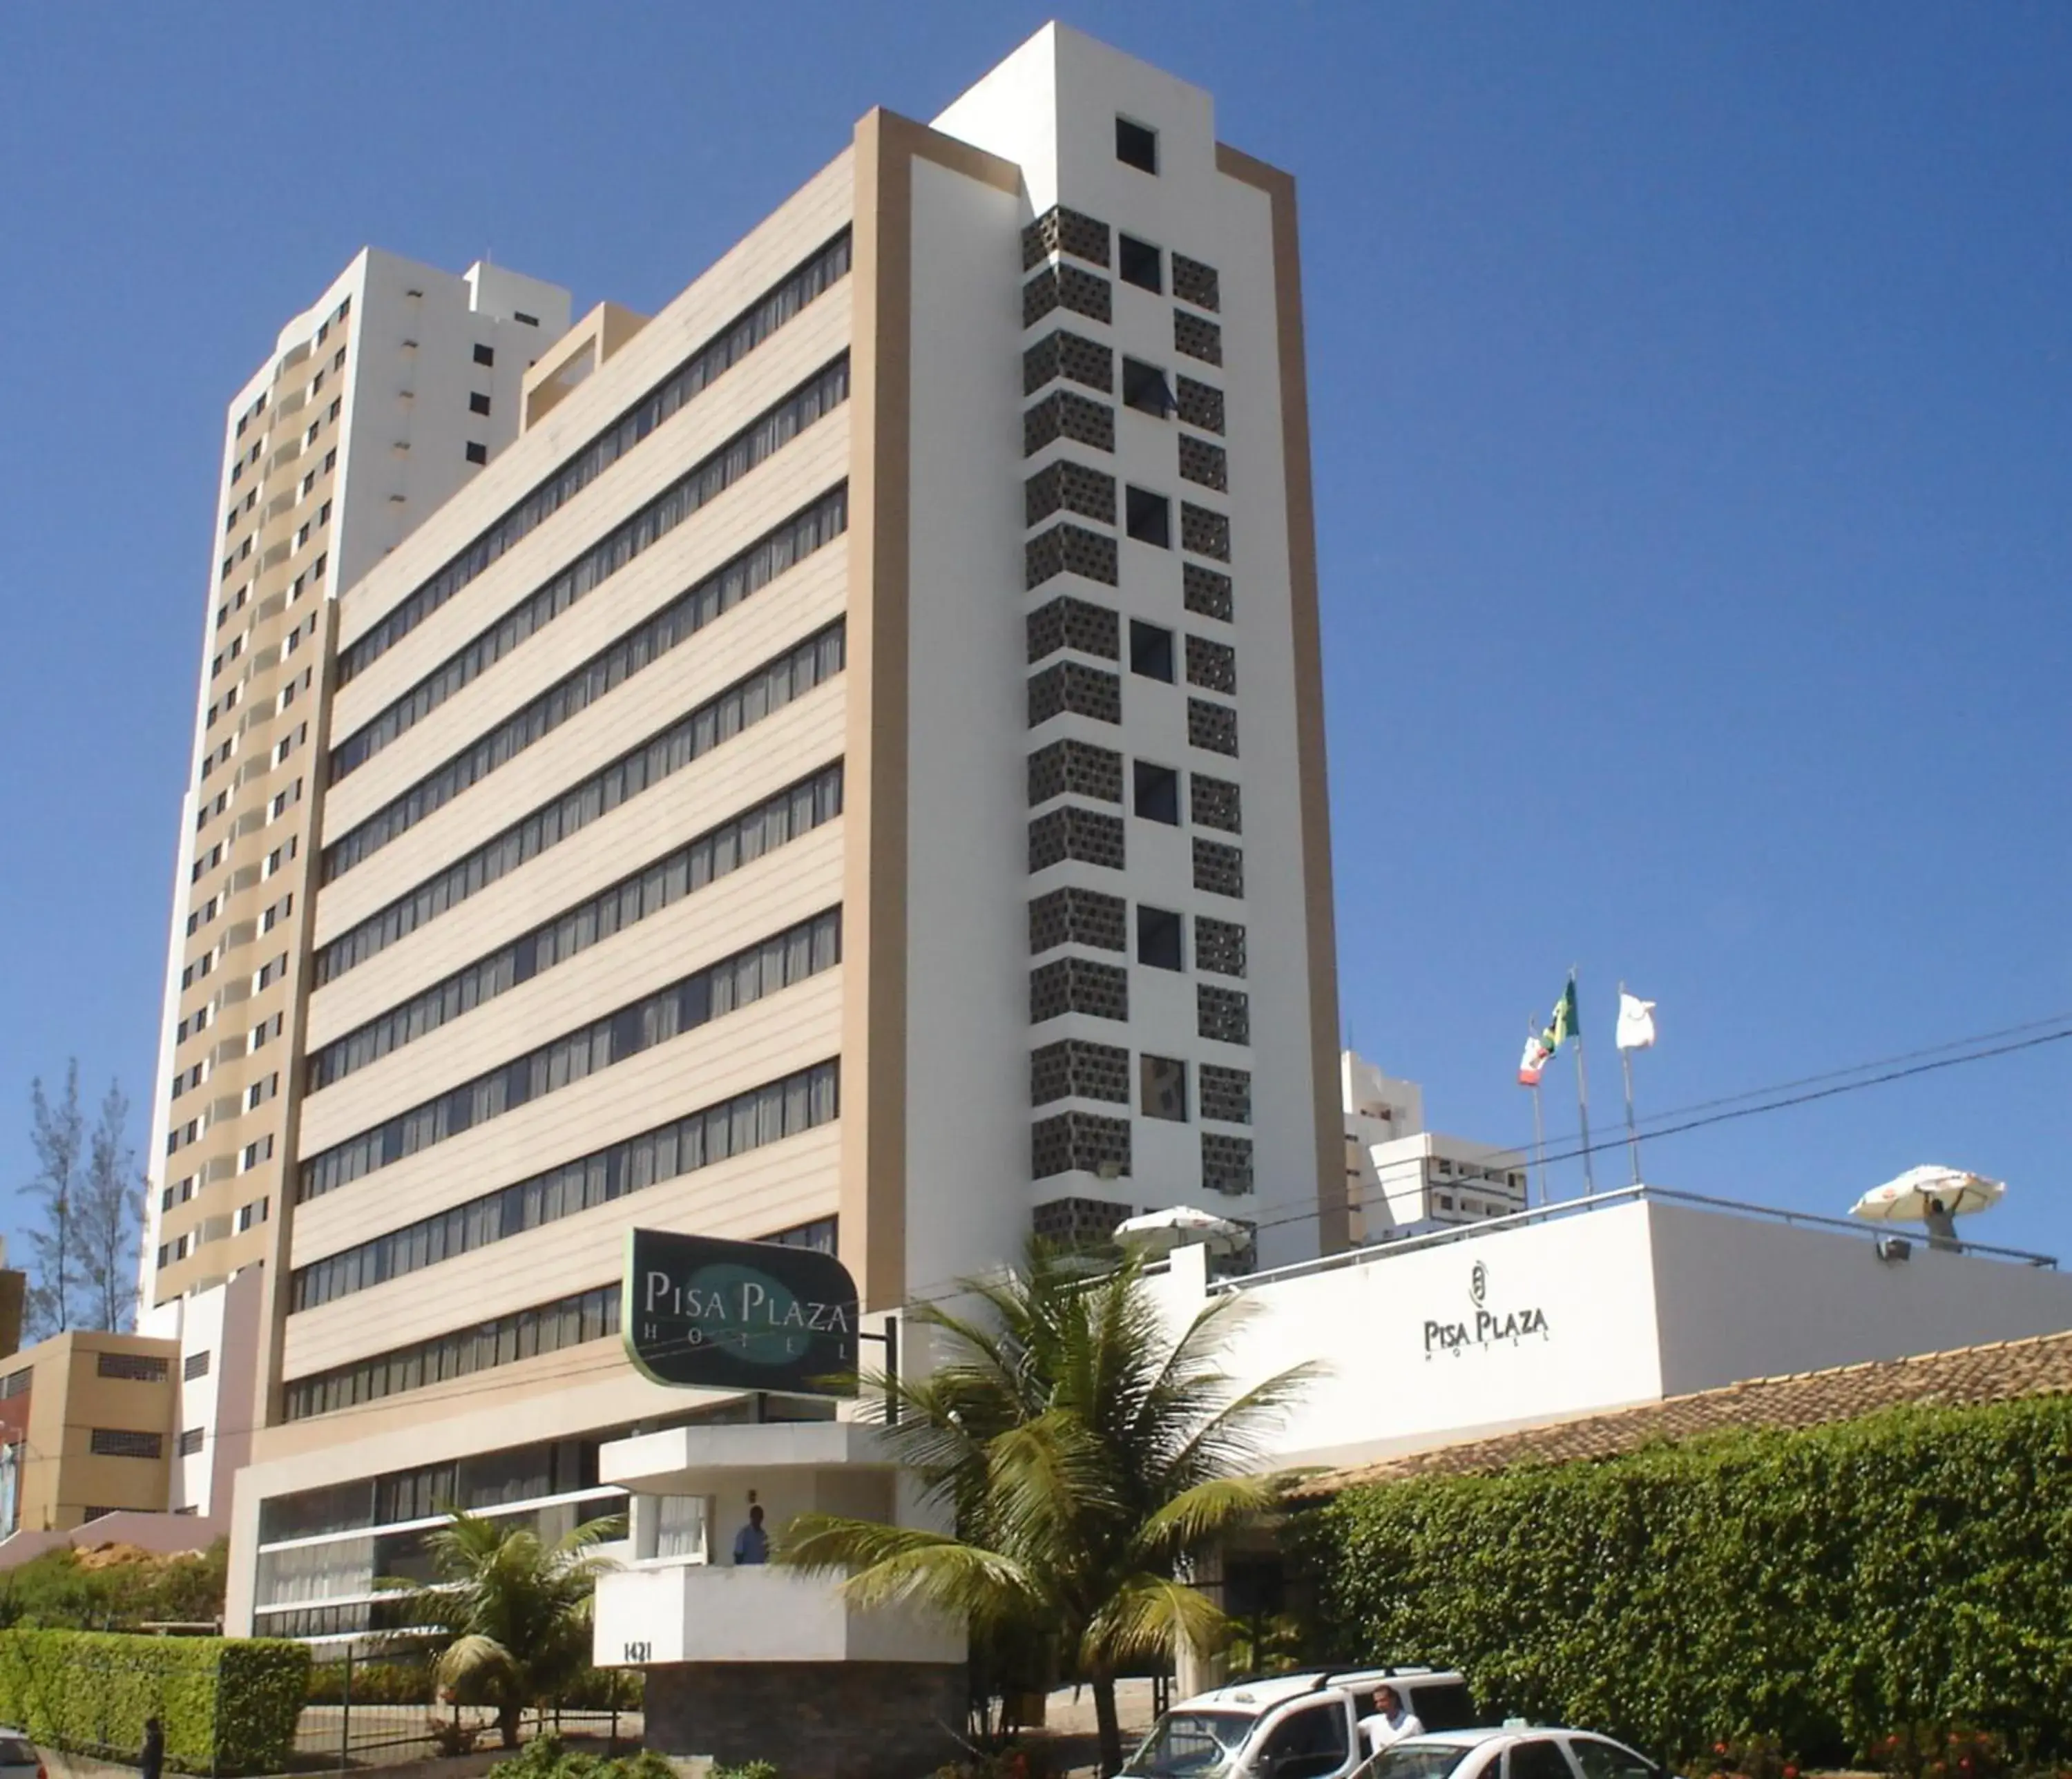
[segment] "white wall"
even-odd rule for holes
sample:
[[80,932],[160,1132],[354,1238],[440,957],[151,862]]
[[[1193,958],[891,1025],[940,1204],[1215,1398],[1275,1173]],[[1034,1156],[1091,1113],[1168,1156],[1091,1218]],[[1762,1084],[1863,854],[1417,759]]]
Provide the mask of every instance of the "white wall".
[[[1114,458],[1061,444],[1018,465],[1014,482],[1060,456],[1088,462],[1176,503],[1190,495],[1231,516],[1236,618],[1234,627],[1184,611],[1180,552],[1121,539],[1121,586],[1091,594],[1132,617],[1173,630],[1178,653],[1190,631],[1236,647],[1240,758],[1194,751],[1186,745],[1187,686],[1123,674],[1121,728],[1066,717],[1043,735],[1075,733],[1126,757],[1235,780],[1243,789],[1244,833],[1207,836],[1243,846],[1248,894],[1240,902],[1194,890],[1189,830],[1128,818],[1125,876],[1067,863],[1028,881],[1029,895],[1074,881],[1187,916],[1210,915],[1247,926],[1250,973],[1243,984],[1133,966],[1128,1033],[1102,1020],[1067,1020],[1045,1030],[1188,1061],[1194,1077],[1203,1062],[1250,1070],[1252,1078],[1255,1193],[1211,1202],[1215,1211],[1260,1224],[1261,1255],[1271,1263],[1316,1251],[1317,1151],[1276,305],[1269,202],[1263,192],[1219,173],[1210,95],[1068,28],[1049,25],[944,112],[935,126],[1020,163],[1031,215],[1060,203],[1146,241],[1215,265],[1220,273],[1225,364],[1218,369],[1174,354],[1171,291],[1149,292],[1112,275],[1112,325],[1059,311],[1054,323],[1227,392],[1231,489],[1226,497],[1178,479],[1175,425],[1120,406]],[[1203,1202],[1198,1120],[1175,1124],[1138,1115],[1133,1121],[1132,1176],[1111,1183],[1070,1173],[1033,1183],[1030,1204],[1069,1196],[1099,1198],[1136,1208]],[[1198,1037],[1194,991],[1203,980],[1251,996],[1252,1043],[1231,1046]],[[1153,177],[1116,159],[1114,125],[1119,114],[1158,130],[1160,170]],[[1112,1116],[1120,1107],[1087,1102],[1087,1109]],[[1069,587],[1042,588],[1032,604]]]
[[1015,195],[919,159],[914,162],[909,614],[906,1275],[909,1294],[924,1294],[1018,1252],[1027,1235],[1027,1206],[1013,1185],[1029,1173],[1025,659],[1021,576],[1020,335],[1016,297],[1022,208]]
[[[1745,1381],[2072,1329],[2072,1276],[1969,1255],[1915,1251],[1905,1264],[1880,1262],[1868,1231],[1862,1236],[1657,1198],[1379,1251],[1364,1260],[1246,1288],[1227,1362],[1234,1386],[1245,1387],[1305,1362],[1327,1368],[1280,1429],[1272,1455],[1278,1465],[1350,1463]],[[1202,1302],[1201,1249],[1182,1249],[1170,1272],[1155,1280],[1176,1325]],[[1507,1319],[1531,1311],[1545,1325],[1506,1333]]]
[[[1906,1263],[1881,1261],[1869,1231],[1862,1235],[1729,1215],[1669,1201],[1651,1206],[1654,1268],[1665,1305],[1660,1344],[1665,1391],[1674,1395],[1735,1381],[2054,1333],[2072,1327],[2072,1276],[1967,1254],[1930,1251],[1916,1231]],[[1959,1228],[1974,1233],[1977,1220],[1967,1219]]]
[[[1383,1252],[1367,1260],[1245,1289],[1228,1359],[1234,1386],[1246,1388],[1297,1365],[1316,1364],[1325,1374],[1308,1387],[1273,1442],[1276,1465],[1342,1463],[1655,1398],[1661,1388],[1646,1208],[1638,1204],[1433,1246]],[[1479,1339],[1474,1284],[1478,1264],[1484,1283],[1481,1308],[1501,1330],[1508,1317],[1538,1311],[1544,1331]],[[1200,1300],[1187,1265],[1199,1250],[1182,1250],[1172,1273],[1158,1281],[1178,1317]],[[1441,1333],[1466,1325],[1468,1341],[1455,1348]]]

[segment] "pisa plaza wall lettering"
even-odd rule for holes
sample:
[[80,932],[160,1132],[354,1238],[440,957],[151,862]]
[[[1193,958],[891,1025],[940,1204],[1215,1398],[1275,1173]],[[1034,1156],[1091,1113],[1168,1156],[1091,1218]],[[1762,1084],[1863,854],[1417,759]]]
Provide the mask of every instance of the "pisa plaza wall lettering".
[[854,1280],[837,1258],[815,1250],[637,1228],[627,1232],[620,1321],[623,1344],[635,1368],[656,1383],[673,1387],[735,1389],[841,1397],[857,1395],[859,1305]]

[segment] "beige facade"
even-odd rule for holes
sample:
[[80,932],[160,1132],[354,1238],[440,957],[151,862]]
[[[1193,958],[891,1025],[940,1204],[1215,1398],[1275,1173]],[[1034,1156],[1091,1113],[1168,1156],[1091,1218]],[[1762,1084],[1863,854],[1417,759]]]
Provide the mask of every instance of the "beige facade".
[[179,1431],[175,1426],[179,1342],[99,1331],[75,1331],[52,1337],[7,1358],[0,1374],[0,1536],[15,1531],[67,1530],[118,1510],[163,1510]]
[[[295,920],[280,996],[282,1046],[224,1061],[234,1082],[280,1067],[282,1105],[224,1115],[224,1148],[274,1118],[257,1389],[232,1517],[232,1625],[309,1637],[379,1629],[379,1589],[446,1505],[533,1515],[545,1530],[615,1507],[596,1452],[628,1430],[773,1412],[769,1405],[646,1382],[616,1341],[623,1242],[635,1225],[835,1248],[877,1317],[1014,1254],[1029,1235],[1097,1235],[1133,1210],[1212,1198],[1281,1253],[1341,1240],[1329,875],[1291,183],[1216,144],[1207,97],[1067,31],[1048,30],[1005,66],[1050,109],[998,104],[984,82],[933,127],[874,111],[824,170],[653,317],[600,305],[524,374],[524,425],[484,470],[326,598],[313,648]],[[1161,119],[1166,166],[1116,171],[1116,119]],[[164,1292],[246,1257],[236,1230],[160,1267]],[[238,1195],[249,1169],[193,1210],[175,1194],[161,1244]],[[1143,400],[1145,361],[1187,405]]]

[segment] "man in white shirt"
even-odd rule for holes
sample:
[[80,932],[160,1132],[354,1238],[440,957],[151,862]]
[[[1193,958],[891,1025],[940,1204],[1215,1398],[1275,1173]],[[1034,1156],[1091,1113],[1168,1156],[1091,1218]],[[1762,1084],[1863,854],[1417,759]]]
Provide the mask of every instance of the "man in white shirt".
[[1361,1719],[1359,1726],[1369,1756],[1377,1755],[1398,1740],[1421,1735],[1424,1728],[1419,1719],[1405,1707],[1394,1687],[1384,1685],[1375,1691],[1373,1714]]

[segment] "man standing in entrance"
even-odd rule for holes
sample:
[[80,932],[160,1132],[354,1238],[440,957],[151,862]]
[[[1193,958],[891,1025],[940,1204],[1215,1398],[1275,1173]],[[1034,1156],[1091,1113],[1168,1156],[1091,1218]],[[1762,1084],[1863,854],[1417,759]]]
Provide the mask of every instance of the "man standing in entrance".
[[1359,1727],[1370,1756],[1375,1755],[1396,1741],[1423,1734],[1424,1728],[1420,1720],[1404,1707],[1395,1688],[1385,1685],[1375,1690],[1373,1714],[1361,1719]]
[[748,1522],[738,1530],[734,1545],[733,1559],[735,1565],[763,1565],[768,1562],[768,1537],[764,1526],[764,1509],[758,1504],[750,1506]]

